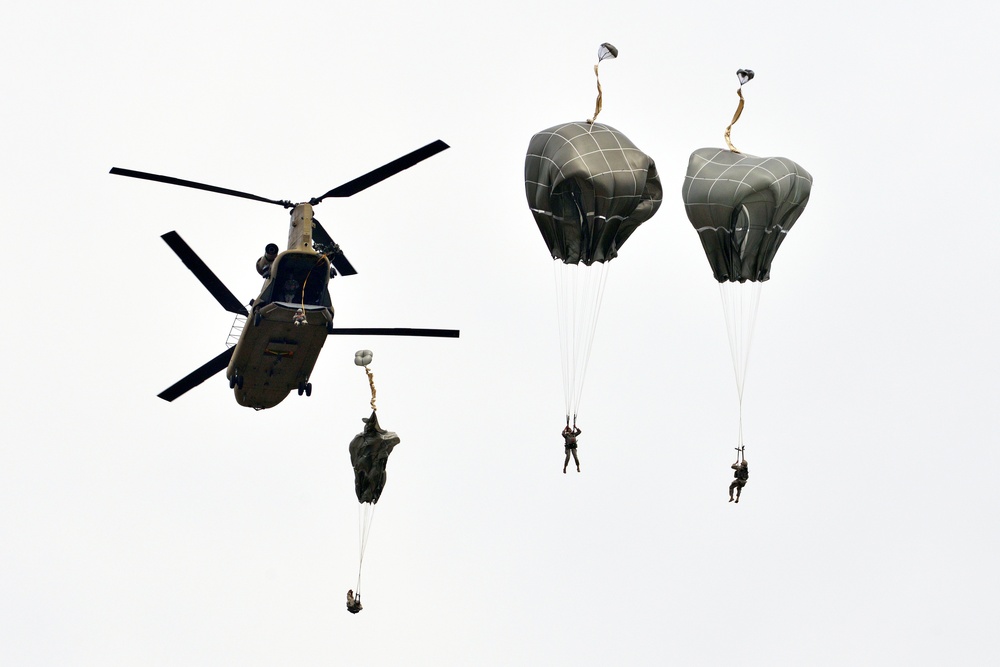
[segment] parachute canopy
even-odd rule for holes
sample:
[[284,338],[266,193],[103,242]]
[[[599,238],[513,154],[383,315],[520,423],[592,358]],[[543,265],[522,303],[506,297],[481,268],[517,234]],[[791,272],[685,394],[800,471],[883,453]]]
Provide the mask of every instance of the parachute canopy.
[[771,263],[786,234],[803,211],[809,198],[812,181],[811,175],[796,163],[786,158],[774,157],[762,158],[718,148],[701,148],[691,154],[682,193],[688,217],[699,235],[716,280],[721,283],[769,280]]
[[575,122],[555,126],[537,133],[530,141],[525,160],[525,186],[528,203],[552,257],[569,264],[605,262],[615,258],[620,247],[641,223],[651,218],[662,202],[662,189],[653,160],[641,151],[622,133],[606,125]]
[[354,437],[349,447],[351,460],[355,473],[356,494],[360,503],[377,503],[386,482],[386,466],[389,455],[395,446],[399,444],[400,440],[396,433],[383,430],[378,423],[374,410],[369,418],[363,418],[365,429]]

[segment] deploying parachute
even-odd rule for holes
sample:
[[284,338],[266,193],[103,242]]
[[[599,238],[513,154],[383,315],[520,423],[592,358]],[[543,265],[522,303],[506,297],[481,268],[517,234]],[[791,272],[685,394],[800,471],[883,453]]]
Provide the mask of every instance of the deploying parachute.
[[[698,233],[715,278],[719,283],[727,324],[740,404],[740,427],[738,447],[743,447],[742,418],[743,389],[761,285],[770,278],[771,263],[785,236],[802,213],[809,199],[812,177],[806,170],[787,158],[770,157],[762,158],[740,153],[729,140],[730,130],[742,112],[744,101],[741,90],[737,91],[740,101],[732,122],[726,130],[725,137],[730,149],[704,148],[692,152],[682,192],[687,216]],[[737,72],[741,86],[754,77],[751,69]]]
[[355,436],[349,446],[349,453],[355,476],[355,489],[359,504],[359,570],[355,596],[352,591],[348,591],[348,610],[355,614],[361,610],[361,569],[374,512],[374,507],[382,494],[387,478],[386,468],[388,457],[400,440],[397,434],[381,428],[377,419],[375,403],[376,393],[372,373],[368,367],[372,360],[373,354],[368,350],[361,350],[356,353],[355,361],[356,365],[363,366],[367,374],[371,390],[371,402],[372,412],[369,418],[361,418],[365,424],[363,431]]
[[355,436],[349,447],[351,461],[355,474],[355,491],[360,503],[369,503],[373,505],[378,502],[385,484],[387,475],[386,468],[388,458],[394,447],[399,444],[400,440],[396,433],[385,430],[380,427],[374,410],[369,418],[363,418],[365,426],[363,431]]
[[[557,125],[535,134],[530,141],[525,160],[525,187],[528,204],[555,265],[567,423],[576,422],[584,378],[605,283],[607,266],[618,254],[620,248],[636,229],[656,212],[662,200],[662,190],[654,161],[615,128],[593,122],[602,105],[601,87],[598,80],[598,99],[594,119]],[[599,52],[599,61],[618,54],[612,45],[604,44]]]

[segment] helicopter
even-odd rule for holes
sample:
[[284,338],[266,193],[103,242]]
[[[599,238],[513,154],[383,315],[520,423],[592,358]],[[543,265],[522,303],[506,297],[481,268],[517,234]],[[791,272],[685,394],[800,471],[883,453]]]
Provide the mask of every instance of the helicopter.
[[161,237],[222,307],[236,316],[227,349],[157,395],[168,402],[174,400],[224,369],[238,404],[259,410],[275,407],[295,389],[299,395],[311,396],[312,386],[309,378],[328,335],[374,335],[419,336],[457,338],[460,331],[447,329],[381,328],[337,328],[333,326],[334,310],[328,286],[332,277],[355,275],[357,271],[313,214],[313,207],[328,197],[348,197],[372,186],[448,148],[445,142],[437,140],[308,201],[300,203],[269,199],[248,193],[160,175],[115,167],[110,170],[112,174],[182,186],[279,205],[291,211],[287,249],[280,252],[276,244],[269,244],[255,266],[265,281],[259,295],[250,301],[248,310],[174,230]]

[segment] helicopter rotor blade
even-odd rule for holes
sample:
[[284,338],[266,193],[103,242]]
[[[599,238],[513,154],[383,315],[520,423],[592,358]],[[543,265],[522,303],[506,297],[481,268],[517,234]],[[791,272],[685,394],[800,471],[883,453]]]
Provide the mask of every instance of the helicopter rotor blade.
[[340,252],[335,254],[331,258],[331,262],[338,274],[343,276],[356,275],[357,271],[351,264],[343,253]]
[[386,179],[448,148],[448,144],[439,139],[429,144],[331,190],[319,197],[311,200],[310,204],[315,205],[328,197],[349,197]]
[[161,235],[163,239],[205,287],[216,299],[225,310],[239,315],[248,316],[248,311],[233,294],[196,254],[180,236],[175,230]]
[[437,329],[393,328],[334,328],[328,331],[329,335],[377,335],[400,336],[441,337],[448,338],[459,338],[460,330]]
[[235,346],[226,350],[179,381],[159,394],[158,397],[170,402],[202,383],[212,376],[228,367],[231,358],[235,350]]
[[290,201],[284,200],[272,200],[252,194],[219,187],[171,177],[115,167],[110,170],[110,174],[154,181],[213,192],[282,206],[289,209],[292,205]]
[[313,217],[314,228],[313,229],[313,236],[314,242],[326,248],[331,262],[339,275],[348,276],[357,274],[357,270],[353,267],[339,247],[333,240],[317,219]]

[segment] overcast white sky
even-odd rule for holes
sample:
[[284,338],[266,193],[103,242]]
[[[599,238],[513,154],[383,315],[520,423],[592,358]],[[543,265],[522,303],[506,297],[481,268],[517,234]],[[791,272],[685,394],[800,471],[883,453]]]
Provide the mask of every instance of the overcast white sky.
[[[0,392],[0,663],[7,665],[241,665],[976,664],[993,652],[998,616],[998,304],[994,255],[1000,241],[996,210],[997,12],[986,3],[600,2],[546,3],[98,2],[8,3],[0,21],[0,167],[6,300],[0,336],[6,355]],[[305,200],[440,137],[453,148],[351,199],[325,201],[316,212],[361,273],[332,284],[339,325],[461,328],[460,340],[330,339],[312,377],[314,393],[260,413],[238,406],[222,375],[168,405],[155,394],[223,350],[231,321],[158,237],[176,229],[243,301],[260,289],[253,264],[267,242],[285,243],[288,215],[274,206],[107,174],[116,165],[282,198]],[[582,474],[561,474],[563,405],[552,267],[523,195],[523,151],[536,131],[593,113],[595,50],[605,40],[620,48],[619,59],[601,65],[605,122],[654,157],[664,186],[664,206],[629,241],[612,267],[580,412]],[[679,196],[688,157],[695,148],[723,145],[741,66],[757,71],[732,141],[747,154],[791,157],[814,176],[812,199],[778,254],[763,293],[746,385],[745,430],[752,476],[739,507],[725,502],[739,414],[718,290]],[[359,347],[373,349],[380,421],[399,435],[365,559],[363,613],[347,614],[343,595],[357,578],[357,508],[347,447],[369,410],[367,380],[352,358]]]

